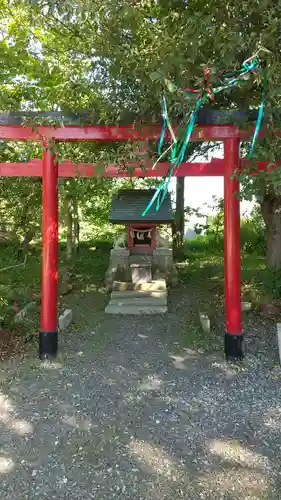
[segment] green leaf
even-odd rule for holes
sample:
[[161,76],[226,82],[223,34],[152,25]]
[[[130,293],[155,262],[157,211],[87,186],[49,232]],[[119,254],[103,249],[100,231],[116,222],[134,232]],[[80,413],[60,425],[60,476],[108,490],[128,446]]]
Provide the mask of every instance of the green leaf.
[[162,75],[157,71],[153,71],[155,72],[150,73],[150,79],[154,82],[160,81],[162,79]]

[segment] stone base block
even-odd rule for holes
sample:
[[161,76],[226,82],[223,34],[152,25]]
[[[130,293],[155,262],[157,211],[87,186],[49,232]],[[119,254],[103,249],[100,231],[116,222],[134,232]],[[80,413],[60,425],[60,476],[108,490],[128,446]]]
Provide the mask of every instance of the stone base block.
[[167,312],[167,306],[161,306],[157,305],[151,306],[145,306],[127,305],[121,306],[117,305],[113,305],[109,303],[105,310],[105,313],[109,314],[132,315],[150,315],[163,314]]
[[141,263],[139,264],[131,264],[132,282],[135,284],[144,283],[148,283],[152,281],[151,263]]
[[175,286],[178,281],[178,275],[177,270],[173,262],[173,253],[172,249],[168,248],[156,248],[153,253],[153,276],[157,278],[161,278],[165,279],[170,286]]
[[163,306],[167,305],[167,297],[133,297],[117,298],[113,297],[115,298],[111,298],[110,303],[112,305],[116,305],[121,307],[125,305],[128,306],[133,306],[131,305],[138,306]]
[[71,309],[66,309],[63,313],[63,314],[59,316],[59,320],[58,321],[59,325],[59,329],[62,330],[68,327],[72,322],[73,318],[73,314]]
[[150,297],[157,298],[166,298],[167,301],[167,290],[152,291],[138,290],[126,290],[124,291],[112,291],[111,294],[111,298],[114,299],[125,299],[129,297],[132,298],[146,298]]
[[128,280],[130,278],[129,261],[129,252],[127,249],[119,248],[113,248],[110,253],[110,260],[108,269],[106,273],[105,280],[105,284],[108,291],[110,291],[112,287],[113,282],[117,280],[124,281]]

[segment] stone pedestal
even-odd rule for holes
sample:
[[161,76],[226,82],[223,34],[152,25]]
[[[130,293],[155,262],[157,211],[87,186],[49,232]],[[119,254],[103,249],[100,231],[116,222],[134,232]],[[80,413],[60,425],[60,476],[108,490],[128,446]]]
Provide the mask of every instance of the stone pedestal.
[[171,269],[173,265],[173,254],[172,249],[166,248],[161,247],[154,250],[153,255],[153,266],[158,273],[163,273],[165,276],[170,273]]
[[129,250],[122,248],[113,248],[110,252],[110,260],[108,269],[106,273],[105,279],[105,283],[108,290],[111,290],[112,285],[114,281],[128,281],[130,276],[129,269]]
[[177,282],[177,271],[174,265],[173,260],[173,253],[172,249],[160,247],[154,250],[153,255],[153,267],[156,279],[163,278],[171,285],[175,285]]
[[138,264],[131,264],[132,283],[136,284],[143,283],[148,283],[152,281],[151,264],[149,263],[142,263]]

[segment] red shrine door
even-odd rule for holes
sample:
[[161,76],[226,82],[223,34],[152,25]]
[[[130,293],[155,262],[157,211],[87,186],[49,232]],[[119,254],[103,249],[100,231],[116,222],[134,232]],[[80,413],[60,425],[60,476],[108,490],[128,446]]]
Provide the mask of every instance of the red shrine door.
[[131,253],[148,253],[152,254],[154,249],[156,248],[156,224],[139,224],[128,224],[128,248]]

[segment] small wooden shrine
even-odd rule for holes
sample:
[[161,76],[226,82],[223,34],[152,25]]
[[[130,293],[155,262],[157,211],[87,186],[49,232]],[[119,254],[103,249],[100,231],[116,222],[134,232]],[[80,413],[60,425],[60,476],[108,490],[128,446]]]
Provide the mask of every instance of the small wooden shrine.
[[121,190],[113,197],[112,204],[112,208],[110,216],[110,221],[114,224],[126,225],[127,239],[127,247],[131,254],[152,254],[157,247],[157,226],[164,225],[171,225],[172,221],[172,212],[171,199],[168,193],[162,204],[157,212],[155,204],[143,218],[142,214],[155,193],[155,189],[142,189],[134,190]]
[[172,211],[170,194],[166,196],[158,211],[155,205],[150,209],[146,215],[142,216],[147,206],[155,193],[155,189],[130,190],[121,190],[113,197],[110,218],[111,223],[125,226],[125,234],[116,240],[110,254],[110,262],[105,278],[106,289],[111,293],[110,301],[104,311],[109,314],[164,314],[168,311],[167,295],[168,297],[167,286],[176,284],[177,276],[176,269],[173,262],[173,253],[169,243],[169,238],[160,237],[160,226],[172,224]]

